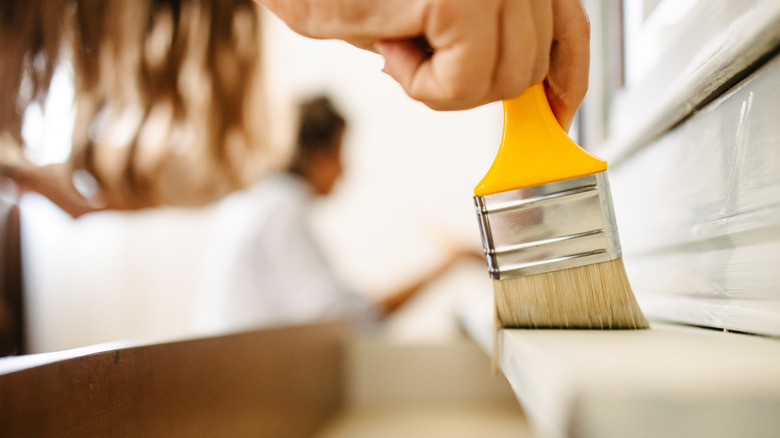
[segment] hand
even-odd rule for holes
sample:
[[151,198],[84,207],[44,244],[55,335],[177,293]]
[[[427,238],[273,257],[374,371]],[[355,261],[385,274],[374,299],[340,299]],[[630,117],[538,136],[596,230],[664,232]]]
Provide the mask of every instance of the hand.
[[86,199],[73,185],[69,166],[64,163],[59,163],[42,166],[38,166],[25,162],[21,163],[7,164],[3,167],[3,174],[13,180],[20,192],[36,192],[46,197],[73,218],[78,218],[85,214],[106,209],[106,206],[96,204]]
[[579,0],[260,0],[298,33],[315,38],[338,38],[362,48],[379,52],[385,59],[385,72],[398,81],[409,95],[434,109],[455,110],[470,108],[519,95],[530,86],[545,80],[551,104],[562,125],[568,126],[586,91],[589,59],[589,23]]

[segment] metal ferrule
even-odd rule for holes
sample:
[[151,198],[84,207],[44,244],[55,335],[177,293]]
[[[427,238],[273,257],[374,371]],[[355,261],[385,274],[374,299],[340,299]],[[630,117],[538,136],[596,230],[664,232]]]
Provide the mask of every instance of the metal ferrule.
[[490,278],[500,280],[566,269],[612,260],[622,256],[607,175],[605,171],[598,173],[530,187],[483,196],[474,197]]

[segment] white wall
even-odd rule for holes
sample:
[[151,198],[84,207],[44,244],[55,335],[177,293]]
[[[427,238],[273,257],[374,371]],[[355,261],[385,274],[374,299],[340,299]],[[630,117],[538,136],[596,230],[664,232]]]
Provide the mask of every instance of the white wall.
[[[401,88],[382,72],[382,58],[336,41],[318,41],[301,38],[273,17],[267,20],[268,77],[275,127],[287,126],[292,102],[297,97],[321,91],[329,93],[351,121],[346,142],[346,174],[336,193],[318,207],[316,227],[344,280],[371,295],[399,284],[440,260],[444,244],[457,243],[479,248],[479,234],[471,200],[472,190],[491,162],[500,139],[501,122],[500,105],[494,104],[471,111],[438,113],[406,97]],[[35,351],[56,350],[123,338],[182,336],[188,334],[187,319],[210,224],[211,209],[163,209],[130,214],[96,213],[73,222],[43,200],[30,197],[24,203],[25,250],[32,347]],[[416,303],[390,327],[403,336],[446,336],[454,331],[451,315],[453,300],[465,290],[491,287],[483,266],[466,265]],[[274,141],[282,143],[287,132],[279,130]]]

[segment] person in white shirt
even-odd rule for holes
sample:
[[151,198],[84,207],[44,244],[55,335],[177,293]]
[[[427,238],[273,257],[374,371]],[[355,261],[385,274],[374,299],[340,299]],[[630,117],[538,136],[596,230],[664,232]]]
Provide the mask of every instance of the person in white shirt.
[[314,197],[328,195],[342,174],[341,148],[346,122],[327,97],[318,97],[301,103],[300,120],[294,156],[287,172],[269,175],[248,189],[231,195],[219,205],[215,220],[216,227],[204,272],[205,276],[195,315],[195,328],[200,331],[220,332],[279,325],[296,324],[340,318],[349,318],[364,323],[372,323],[392,314],[427,285],[464,257],[475,256],[466,252],[455,254],[444,264],[424,278],[375,302],[344,286],[338,279],[313,235],[308,223],[308,209]]

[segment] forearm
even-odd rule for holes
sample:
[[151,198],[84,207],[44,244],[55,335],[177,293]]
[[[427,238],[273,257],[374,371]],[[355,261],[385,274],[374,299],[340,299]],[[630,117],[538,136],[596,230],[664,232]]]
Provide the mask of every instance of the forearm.
[[399,310],[420,293],[434,282],[440,278],[456,263],[457,259],[452,259],[445,262],[420,278],[396,290],[384,294],[383,297],[377,304],[378,311],[380,318],[385,319],[394,313]]

